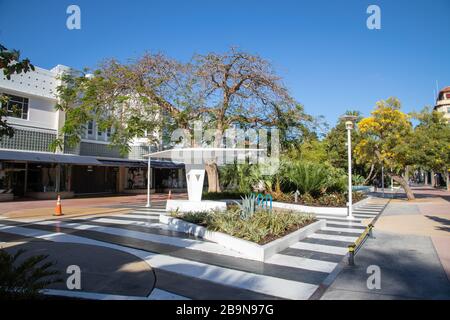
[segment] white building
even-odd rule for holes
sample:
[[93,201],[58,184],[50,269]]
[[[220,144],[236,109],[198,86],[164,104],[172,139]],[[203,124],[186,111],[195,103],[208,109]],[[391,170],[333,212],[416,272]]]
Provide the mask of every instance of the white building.
[[439,93],[437,99],[436,104],[434,108],[436,110],[444,113],[445,117],[450,121],[450,86],[443,88]]
[[[118,150],[109,146],[110,131],[99,131],[94,121],[86,124],[86,132],[80,144],[74,148],[66,146],[58,153],[51,152],[50,145],[56,138],[64,123],[65,117],[64,112],[54,109],[57,102],[56,89],[59,84],[58,76],[71,70],[65,66],[59,65],[50,70],[35,67],[35,71],[12,75],[9,81],[0,71],[0,94],[8,96],[8,102],[1,107],[7,110],[6,122],[15,128],[15,135],[11,138],[4,136],[0,142],[0,194],[3,199],[14,197],[56,198],[55,192],[59,191],[63,197],[71,197],[76,194],[127,193],[145,193],[147,181],[146,163],[142,156],[152,151],[156,151],[158,146],[149,147],[146,143],[146,139],[136,139],[132,144],[130,153],[124,157]],[[156,161],[152,162],[152,188],[165,193],[167,188],[178,192],[185,187],[183,165],[173,163],[169,161]]]

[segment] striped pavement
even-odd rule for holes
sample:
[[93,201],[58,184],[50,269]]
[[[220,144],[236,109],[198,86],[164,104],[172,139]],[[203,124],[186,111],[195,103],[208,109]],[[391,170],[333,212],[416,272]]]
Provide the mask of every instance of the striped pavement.
[[[383,210],[385,204],[369,200],[354,209],[355,220],[349,221],[344,216],[318,215],[317,218],[326,220],[326,227],[262,262],[246,259],[243,255],[212,242],[170,230],[163,224],[159,223],[159,214],[164,211],[163,203],[151,208],[139,208],[128,214],[119,214],[95,216],[86,216],[69,219],[40,221],[22,224],[9,220],[0,220],[0,233],[9,233],[59,242],[81,243],[106,247],[133,254],[149,264],[154,269],[157,279],[155,293],[147,297],[128,297],[132,299],[155,299],[159,297],[163,299],[309,299],[325,279],[337,266],[347,253],[347,246],[358,238],[364,229],[363,219],[373,218]],[[99,299],[94,293],[77,293],[88,298]],[[126,299],[121,296],[116,299]]]

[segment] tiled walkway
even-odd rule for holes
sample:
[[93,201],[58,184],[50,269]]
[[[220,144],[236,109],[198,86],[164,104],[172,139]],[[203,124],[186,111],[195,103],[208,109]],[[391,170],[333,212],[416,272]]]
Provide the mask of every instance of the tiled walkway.
[[186,298],[193,299],[309,299],[344,257],[347,251],[347,245],[354,241],[364,230],[363,219],[373,219],[384,207],[385,203],[374,198],[354,210],[355,220],[351,221],[339,216],[317,216],[327,221],[327,227],[271,257],[266,263],[246,259],[240,254],[214,243],[169,230],[163,225],[159,223],[158,216],[163,210],[164,202],[160,202],[151,209],[137,209],[128,214],[116,214],[108,216],[87,216],[70,219],[37,221],[30,223],[22,224],[8,220],[0,220],[0,241],[2,233],[7,233],[38,238],[61,243],[70,242],[102,246],[133,254],[149,264],[155,270],[157,292],[164,297],[176,299]]

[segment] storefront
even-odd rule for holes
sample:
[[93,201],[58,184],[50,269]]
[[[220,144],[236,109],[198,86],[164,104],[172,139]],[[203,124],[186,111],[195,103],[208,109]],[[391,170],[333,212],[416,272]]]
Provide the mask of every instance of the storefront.
[[82,166],[74,165],[72,168],[72,177],[71,181],[72,189],[75,194],[90,194],[113,193],[118,192],[117,183],[119,171],[119,167],[101,166]]
[[89,157],[60,154],[32,152],[0,150],[0,195],[0,200],[12,200],[9,198],[18,198],[27,197],[41,199],[55,199],[57,192],[64,198],[69,198],[74,196],[71,179],[73,175],[72,172],[72,166],[79,165],[86,167],[93,165],[100,164],[95,158]]
[[[151,188],[152,192],[164,193],[170,190],[173,192],[186,192],[186,187],[184,167],[184,164],[174,163],[169,161],[153,160],[151,164]],[[147,168],[145,162],[143,162],[144,167],[128,167],[125,169],[126,179],[124,189],[124,193],[141,193],[143,194],[147,192]]]
[[[147,186],[147,169],[145,161],[121,159],[109,159],[85,156],[30,152],[0,150],[0,201],[6,201],[26,197],[40,199],[54,199],[58,193],[63,198],[69,198],[79,195],[112,194],[117,193],[145,193]],[[152,178],[151,187],[154,192],[168,192],[169,188],[173,192],[182,192],[186,187],[184,176],[184,165],[173,163],[169,161],[155,161],[152,165]]]

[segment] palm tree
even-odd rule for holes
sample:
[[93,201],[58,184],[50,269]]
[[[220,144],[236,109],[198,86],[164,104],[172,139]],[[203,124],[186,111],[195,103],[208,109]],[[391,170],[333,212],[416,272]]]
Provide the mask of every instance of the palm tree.
[[54,262],[44,262],[48,257],[48,255],[37,255],[29,257],[19,264],[18,259],[26,250],[20,249],[14,254],[10,254],[2,248],[0,250],[0,299],[26,299],[38,297],[41,290],[53,283],[59,282],[62,280],[54,277],[60,272],[49,269],[54,266]]

